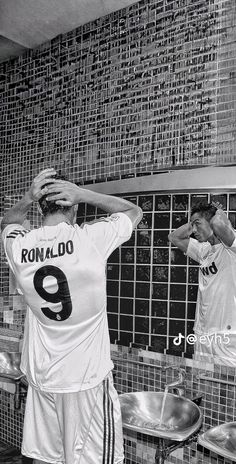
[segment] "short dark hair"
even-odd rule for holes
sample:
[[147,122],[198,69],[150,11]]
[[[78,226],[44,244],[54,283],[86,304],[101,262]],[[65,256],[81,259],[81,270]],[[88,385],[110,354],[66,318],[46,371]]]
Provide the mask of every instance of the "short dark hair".
[[201,202],[191,208],[191,216],[196,213],[198,213],[207,220],[210,221],[210,220],[215,214],[217,210],[217,208],[211,203],[207,203]]
[[[49,194],[44,194],[38,201],[39,204],[42,211],[43,216],[47,216],[49,214],[53,214],[59,211],[62,212],[66,212],[70,210],[72,208],[69,206],[64,206],[56,204],[54,199],[51,201],[47,199],[45,199],[51,195]],[[51,177],[61,180],[67,180],[65,174],[64,176],[63,174],[59,172]],[[42,189],[46,186],[44,185],[43,187],[42,185]],[[45,185],[50,185],[51,184],[47,184]]]

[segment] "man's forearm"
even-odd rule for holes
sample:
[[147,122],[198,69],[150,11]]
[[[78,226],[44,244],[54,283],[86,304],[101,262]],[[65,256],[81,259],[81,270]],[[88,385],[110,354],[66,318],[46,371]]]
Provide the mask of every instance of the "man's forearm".
[[85,202],[97,207],[106,212],[110,214],[119,212],[123,212],[129,215],[132,222],[137,223],[142,219],[142,212],[141,208],[134,204],[120,197],[104,194],[99,193],[89,190],[80,188],[79,198],[79,202]]
[[33,202],[32,198],[30,197],[28,193],[26,193],[22,199],[7,211],[2,220],[1,225],[1,229],[3,230],[7,225],[15,223],[18,224],[23,224],[23,223],[26,218],[27,214],[31,207]]
[[187,223],[175,230],[169,234],[168,238],[170,242],[184,252],[186,252],[188,247],[190,236],[192,232],[192,228],[191,224]]
[[216,237],[220,240],[227,246],[231,246],[235,238],[235,234],[232,225],[227,217],[226,213],[222,210],[218,209],[213,217],[210,222],[210,224],[214,233]]
[[191,225],[188,223],[187,223],[183,225],[169,234],[169,239],[170,241],[174,241],[174,239],[182,240],[186,239],[190,239],[189,238],[192,232]]
[[123,212],[131,208],[137,206],[130,202],[120,197],[116,197],[116,196],[98,193],[87,189],[80,188],[80,197],[79,202],[83,201],[92,205],[98,207],[108,213]]

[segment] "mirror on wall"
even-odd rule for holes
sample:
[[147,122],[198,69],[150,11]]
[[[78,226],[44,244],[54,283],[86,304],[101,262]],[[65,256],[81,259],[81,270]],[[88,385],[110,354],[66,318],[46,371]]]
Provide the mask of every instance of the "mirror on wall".
[[[199,264],[168,242],[168,235],[170,231],[179,227],[189,221],[190,208],[200,202],[209,202],[213,200],[219,202],[227,212],[234,227],[236,223],[236,194],[230,193],[189,192],[187,193],[150,193],[124,196],[128,200],[138,204],[143,210],[143,218],[129,241],[124,244],[110,256],[107,267],[108,313],[111,341],[119,344],[147,349],[162,353],[209,361],[209,356],[195,355],[194,328],[196,304],[198,289]],[[96,210],[83,205],[78,213],[78,223],[97,217]],[[211,362],[222,364],[222,360],[216,356],[211,358]],[[227,364],[231,365],[228,357]]]

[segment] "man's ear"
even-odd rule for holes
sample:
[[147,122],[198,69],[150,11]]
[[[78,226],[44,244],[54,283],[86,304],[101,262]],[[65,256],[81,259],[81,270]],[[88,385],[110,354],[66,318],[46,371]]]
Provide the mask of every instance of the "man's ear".
[[43,216],[43,213],[40,205],[38,201],[37,204],[37,208],[41,216]]
[[74,224],[76,223],[77,215],[78,208],[78,204],[74,204],[76,205],[73,205],[73,214],[72,223]]

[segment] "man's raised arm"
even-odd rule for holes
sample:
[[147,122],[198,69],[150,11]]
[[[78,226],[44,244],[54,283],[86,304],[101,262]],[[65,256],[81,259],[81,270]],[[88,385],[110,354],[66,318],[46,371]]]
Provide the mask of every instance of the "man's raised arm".
[[45,187],[48,195],[47,200],[51,200],[62,206],[71,206],[83,202],[88,203],[101,209],[110,214],[121,212],[127,215],[130,219],[134,228],[141,220],[143,214],[140,207],[122,198],[111,195],[98,193],[90,190],[81,188],[75,184],[62,180],[57,180],[52,184]]
[[211,218],[210,224],[214,233],[215,236],[228,247],[232,246],[233,243],[236,237],[235,238],[235,233],[231,223],[227,217],[226,213],[221,208],[217,208],[215,215]]
[[22,225],[34,201],[36,201],[42,197],[45,193],[45,189],[42,187],[49,182],[50,183],[56,181],[50,176],[55,176],[56,172],[53,168],[49,168],[44,170],[40,172],[38,176],[35,177],[32,183],[28,192],[26,192],[22,199],[9,209],[4,216],[1,223],[1,228],[2,232],[7,225],[12,224],[18,224]]
[[186,223],[175,230],[168,235],[168,238],[171,243],[185,253],[187,250],[189,242],[190,237],[192,233],[192,227],[191,223]]

